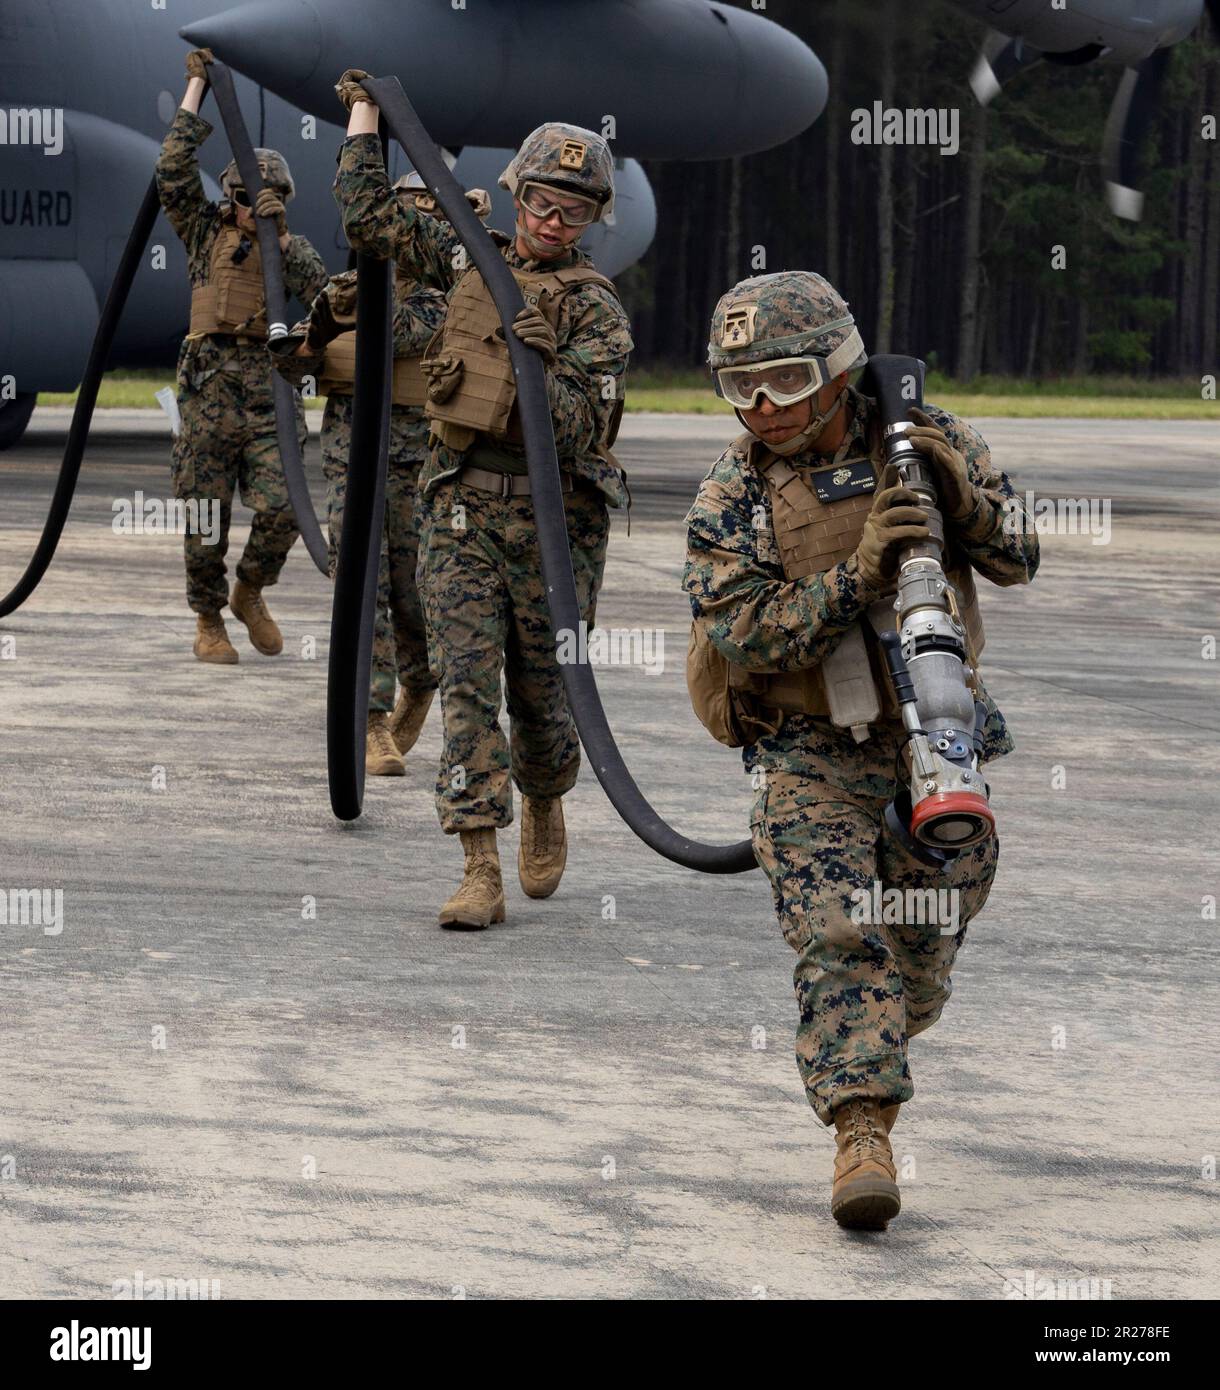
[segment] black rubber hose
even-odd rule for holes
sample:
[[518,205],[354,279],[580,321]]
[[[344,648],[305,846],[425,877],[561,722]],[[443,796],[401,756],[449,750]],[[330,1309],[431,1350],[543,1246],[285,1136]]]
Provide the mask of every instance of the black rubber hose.
[[881,354],[871,357],[860,379],[860,390],[876,399],[884,427],[908,421],[908,410],[913,407],[922,409],[926,364],[919,358],[895,354]]
[[[554,631],[578,632],[581,617],[571,562],[565,511],[543,364],[539,354],[525,345],[511,329],[512,320],[525,303],[506,261],[471,207],[395,78],[366,79],[362,84],[376,102],[390,130],[456,230],[491,293],[501,319],[516,380],[544,582]],[[693,841],[673,830],[651,807],[627,770],[606,719],[590,664],[565,662],[559,666],[580,737],[596,776],[618,813],[634,833],[658,853],[672,861],[703,872],[725,874],[758,868],[750,841],[716,847]]]
[[[297,430],[295,393],[289,383],[268,365],[271,372],[279,449],[289,501],[306,549],[321,573],[329,575],[327,544],[309,494]],[[214,61],[208,65],[209,80],[242,182],[253,203],[263,184],[254,149],[237,100],[231,74],[225,65]],[[270,340],[287,335],[285,294],[278,231],[272,219],[256,217],[269,336]]]
[[103,306],[76,401],[65,450],[48,515],[35,551],[23,575],[9,593],[0,600],[0,618],[8,615],[21,606],[39,584],[53,558],[71,506],[98,392],[125,304],[161,206],[155,177],[146,191]]
[[[871,357],[860,379],[860,390],[876,400],[882,423],[886,460],[902,467],[909,486],[913,486],[923,497],[923,504],[929,512],[937,512],[936,488],[931,468],[922,454],[906,441],[904,432],[891,429],[898,424],[910,427],[908,412],[911,408],[923,409],[926,365],[921,359],[897,354],[882,354]],[[943,521],[938,515],[930,518],[931,524],[943,534]],[[920,552],[917,544],[913,549],[903,548],[901,559]]]
[[389,398],[392,369],[392,275],[389,261],[361,256],[357,258],[357,327],[352,425],[345,500],[332,612],[328,673],[327,722],[328,782],[333,813],[341,820],[353,820],[361,814],[364,783],[368,703],[388,459]]

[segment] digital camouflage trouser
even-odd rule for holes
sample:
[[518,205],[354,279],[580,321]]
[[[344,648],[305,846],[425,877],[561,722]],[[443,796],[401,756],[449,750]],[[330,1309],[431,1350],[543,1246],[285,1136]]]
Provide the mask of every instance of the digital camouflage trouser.
[[925,866],[910,856],[883,827],[883,811],[894,792],[895,754],[903,739],[897,728],[877,726],[863,745],[825,720],[790,716],[780,731],[745,750],[758,785],[750,822],[754,852],[771,883],[774,905],[787,942],[799,953],[794,980],[799,1016],[795,1054],[808,1097],[820,1120],[829,1125],[834,1108],[857,1096],[887,1102],[908,1101],[914,1093],[907,1058],[907,1040],[936,1022],[951,991],[950,971],[970,920],[984,907],[995,873],[998,848],[995,837],[960,855],[946,870]]
[[[445,741],[436,788],[438,813],[444,832],[509,825],[514,817],[510,777],[524,795],[549,798],[564,795],[576,782],[580,757],[579,741],[563,687],[542,579],[531,497],[505,498],[451,481],[438,487],[427,502],[421,541],[420,575],[434,672],[439,678]],[[578,601],[583,619],[591,628],[606,555],[609,523],[605,498],[589,487],[564,495]],[[502,675],[511,729],[507,742],[499,722]]]
[[[424,617],[416,582],[419,522],[416,500],[417,477],[427,453],[427,426],[419,410],[394,406],[391,412],[384,531],[380,555],[369,708],[386,713],[394,708],[395,678],[410,692],[435,689],[436,682],[429,669]],[[330,574],[336,573],[345,499],[352,416],[352,397],[334,394],[327,400],[322,429],[323,466],[327,487]]]
[[[257,589],[274,584],[299,533],[289,502],[277,440],[270,365],[264,345],[220,339],[219,344],[210,339],[198,345],[198,353],[184,353],[178,376],[181,431],[172,451],[173,494],[180,499],[220,503],[220,537],[217,544],[207,545],[198,531],[188,530],[184,544],[189,608],[198,613],[222,610],[229,600],[225,565],[234,493],[254,512],[249,537],[237,567],[237,578]],[[297,401],[297,425],[302,448],[306,437],[303,409]]]

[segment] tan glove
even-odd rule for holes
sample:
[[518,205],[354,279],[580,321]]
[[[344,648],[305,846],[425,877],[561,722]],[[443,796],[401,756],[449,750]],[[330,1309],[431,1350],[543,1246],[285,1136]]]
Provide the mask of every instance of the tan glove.
[[198,78],[208,81],[207,66],[214,62],[214,56],[211,50],[207,48],[195,50],[188,54],[185,61],[185,68],[188,78]]
[[354,272],[345,274],[332,280],[316,297],[311,307],[306,343],[307,349],[312,353],[322,352],[333,339],[356,328],[356,289]]
[[[410,188],[401,188],[396,183],[395,188],[401,198],[410,202],[418,211],[435,216],[443,216],[434,195],[426,189]],[[465,198],[480,219],[485,219],[491,212],[491,199],[486,190],[480,189],[465,190]]]
[[279,195],[272,189],[264,187],[257,195],[254,209],[257,216],[274,219],[279,237],[286,235],[288,230],[285,206]]
[[465,190],[465,196],[479,218],[484,219],[490,214],[491,206],[490,194],[485,190],[478,188]]
[[929,541],[930,535],[926,514],[920,506],[917,494],[900,482],[896,465],[887,464],[875,492],[872,509],[866,519],[863,532],[855,553],[858,573],[875,587],[882,588],[891,585],[896,576],[899,550],[911,542]]
[[949,519],[963,519],[974,506],[974,488],[969,478],[968,468],[965,458],[949,441],[945,434],[925,412],[913,406],[909,412],[909,418],[916,423],[917,428],[907,431],[906,438],[932,465],[940,510]]
[[513,330],[521,340],[540,353],[547,368],[554,367],[558,356],[558,344],[556,331],[537,308],[524,307],[516,316],[513,322]]
[[335,87],[335,91],[346,109],[350,112],[354,104],[362,101],[371,103],[372,99],[359,84],[371,76],[367,71],[359,69],[348,69],[342,75]]

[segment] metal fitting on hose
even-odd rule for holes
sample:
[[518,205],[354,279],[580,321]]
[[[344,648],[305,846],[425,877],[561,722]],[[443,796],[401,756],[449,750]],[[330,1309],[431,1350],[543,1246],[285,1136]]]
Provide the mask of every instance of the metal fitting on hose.
[[864,382],[876,399],[886,424],[883,435],[887,457],[928,512],[930,539],[907,546],[900,555],[897,585],[898,632],[881,637],[907,734],[910,754],[909,797],[886,812],[891,825],[900,820],[907,838],[941,855],[950,855],[987,839],[996,829],[985,782],[979,770],[982,711],[967,680],[967,637],[943,563],[944,529],[931,469],[905,437],[910,426],[905,417],[910,405],[922,406],[924,365],[919,359],[884,355],[871,358]]

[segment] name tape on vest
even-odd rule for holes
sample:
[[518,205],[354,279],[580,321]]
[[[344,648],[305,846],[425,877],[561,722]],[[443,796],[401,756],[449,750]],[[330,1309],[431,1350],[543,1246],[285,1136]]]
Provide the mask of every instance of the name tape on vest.
[[807,478],[819,501],[826,503],[838,501],[848,497],[875,491],[876,481],[871,462],[867,460],[860,460],[851,464],[846,463],[808,474]]

